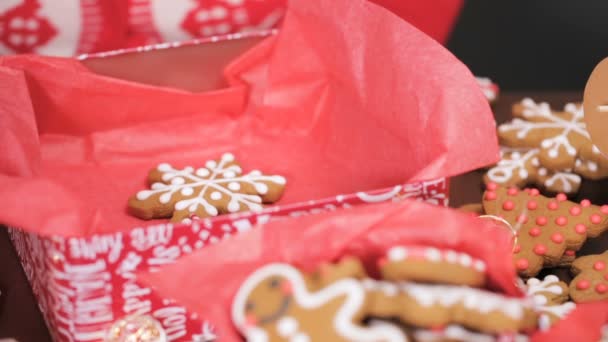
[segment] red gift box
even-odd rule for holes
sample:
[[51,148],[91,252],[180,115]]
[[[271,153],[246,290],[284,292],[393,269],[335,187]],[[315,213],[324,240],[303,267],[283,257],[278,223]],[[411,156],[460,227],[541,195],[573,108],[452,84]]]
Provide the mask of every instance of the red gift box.
[[[22,229],[10,231],[55,339],[60,340],[87,341],[101,339],[113,322],[129,315],[150,315],[159,321],[173,340],[185,340],[205,330],[196,315],[135,282],[135,272],[157,270],[192,252],[256,225],[281,217],[300,216],[368,202],[395,201],[410,197],[443,205],[447,203],[447,177],[495,162],[498,156],[493,116],[471,73],[444,48],[382,8],[363,1],[337,0],[317,6],[303,0],[294,1],[282,31],[261,41],[260,35],[216,37],[184,44],[166,44],[85,57],[79,60],[17,55],[0,59],[0,86],[11,86],[12,92],[0,92],[0,146],[7,148],[0,158],[0,222]],[[285,175],[288,183],[282,202],[259,213],[244,213],[205,220],[189,225],[172,225],[163,221],[143,222],[126,214],[126,198],[142,187],[147,169],[166,160],[180,166],[215,158],[223,152],[233,152],[245,168],[256,167],[268,173]],[[352,27],[373,28],[353,32]],[[27,206],[14,199],[26,199]]]

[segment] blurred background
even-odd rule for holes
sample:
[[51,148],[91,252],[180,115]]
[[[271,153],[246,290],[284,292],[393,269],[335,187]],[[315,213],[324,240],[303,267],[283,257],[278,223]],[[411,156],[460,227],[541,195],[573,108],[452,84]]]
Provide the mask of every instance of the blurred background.
[[[608,0],[506,0],[500,1],[466,0],[371,0],[393,11],[445,45],[471,68],[476,75],[490,77],[505,90],[581,90],[591,70],[604,57],[608,56]],[[0,54],[35,53],[54,55],[74,55],[169,41],[179,41],[237,32],[269,29],[279,26],[285,12],[286,0],[6,0],[0,0]]]
[[466,0],[453,31],[447,43],[447,47],[477,74],[492,77],[504,90],[578,90],[583,89],[587,79],[596,64],[608,55],[608,0],[582,0],[578,1],[564,0],[516,0],[500,1]]

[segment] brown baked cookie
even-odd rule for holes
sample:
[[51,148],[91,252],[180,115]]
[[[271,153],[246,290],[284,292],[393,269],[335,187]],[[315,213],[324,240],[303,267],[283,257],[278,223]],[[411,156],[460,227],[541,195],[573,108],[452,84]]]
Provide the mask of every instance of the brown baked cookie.
[[553,111],[547,103],[536,104],[532,99],[525,99],[519,103],[513,106],[513,121],[498,126],[498,134],[501,145],[518,148],[539,148],[539,153],[538,157],[541,165],[551,170],[573,170],[581,148],[586,145],[592,145],[583,120],[584,114],[581,104],[567,104],[562,112]]
[[541,165],[538,158],[540,151],[538,148],[526,149],[514,149],[502,147],[501,150],[501,160],[487,171],[483,177],[485,184],[494,183],[500,185],[509,187],[513,186],[521,188],[525,186],[532,185],[537,186],[550,192],[557,193],[575,194],[579,190],[581,183],[581,177],[575,173],[562,171],[552,171]]
[[560,194],[553,198],[544,197],[535,189],[518,190],[517,188],[504,188],[492,183],[488,185],[483,199],[484,209],[487,214],[503,217],[518,231],[518,242],[514,250],[514,262],[519,275],[526,277],[534,277],[544,266],[549,267],[559,265],[562,261],[567,250],[578,251],[588,237],[597,237],[608,228],[608,206],[599,207],[591,204],[587,199],[578,204],[567,200],[565,194]]
[[510,334],[504,335],[505,339],[501,339],[502,336],[481,333],[469,330],[459,325],[450,325],[446,327],[438,329],[414,329],[410,334],[412,342],[494,342],[498,341],[527,342],[529,341],[528,336],[520,334],[514,335]]
[[305,276],[291,265],[277,263],[264,266],[251,274],[242,284],[234,298],[232,305],[232,321],[239,332],[249,341],[290,341],[294,342],[327,341],[406,342],[406,338],[401,329],[388,323],[375,326],[364,326],[362,321],[368,310],[369,297],[361,282],[352,278],[345,278],[332,283],[316,291],[309,290]]
[[588,179],[597,180],[608,177],[608,158],[601,154],[600,150],[594,145],[584,145],[579,152],[579,159],[576,160],[574,172]]
[[338,262],[334,263],[324,262],[313,272],[305,276],[309,289],[315,291],[323,288],[339,280],[351,278],[351,279],[362,280],[368,278],[368,275],[359,259],[352,257],[344,257]]
[[608,251],[602,254],[585,256],[578,258],[572,263],[571,272],[575,277],[570,284],[570,296],[574,302],[578,303],[596,301],[608,299]]
[[246,211],[258,211],[262,209],[262,203],[273,203],[279,200],[283,192],[286,182],[285,178],[280,176],[267,176],[258,171],[252,171],[247,174],[242,174],[241,168],[236,162],[233,155],[226,152],[219,161],[209,161],[201,168],[187,167],[183,169],[176,169],[168,164],[161,164],[150,172],[148,178],[150,189],[141,191],[129,199],[128,205],[130,213],[142,219],[169,218],[175,222],[187,222],[193,217],[203,218],[216,216],[222,214]]
[[385,258],[380,259],[379,268],[383,279],[390,281],[411,281],[427,283],[437,283],[474,286],[481,287],[485,284],[485,277],[486,265],[484,261],[465,253],[424,246],[395,246],[388,250]]
[[[398,318],[402,323],[419,328],[434,328],[457,324],[472,330],[490,334],[516,333],[535,329],[537,324],[537,314],[533,311],[532,302],[526,299],[508,297],[484,290],[463,286],[421,284],[404,282],[396,283],[368,279],[362,283],[370,291],[372,300],[369,312],[373,317],[388,318]],[[373,305],[378,300],[381,304]]]
[[553,275],[548,275],[542,280],[535,278],[528,279],[524,288],[526,295],[533,300],[535,310],[539,315],[539,320],[538,324],[541,331],[546,331],[555,323],[562,319],[576,307],[575,303],[569,301],[569,290],[567,284],[559,280],[557,276]]

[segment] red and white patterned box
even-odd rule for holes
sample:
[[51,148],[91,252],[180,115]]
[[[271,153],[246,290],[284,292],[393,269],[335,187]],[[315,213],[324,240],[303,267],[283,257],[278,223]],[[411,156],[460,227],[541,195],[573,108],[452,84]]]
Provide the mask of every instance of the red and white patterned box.
[[414,199],[444,206],[448,204],[448,182],[444,179],[431,181],[405,184],[370,192],[362,192],[290,205],[270,207],[259,213],[246,213],[231,215],[185,224],[174,225],[170,223],[137,227],[125,232],[90,236],[86,238],[44,237],[14,229],[9,229],[10,235],[53,337],[55,341],[102,341],[113,323],[128,316],[150,316],[161,324],[169,341],[213,341],[213,322],[202,321],[194,314],[167,298],[160,298],[150,289],[136,283],[136,272],[153,271],[201,248],[270,221],[320,213],[363,204]]

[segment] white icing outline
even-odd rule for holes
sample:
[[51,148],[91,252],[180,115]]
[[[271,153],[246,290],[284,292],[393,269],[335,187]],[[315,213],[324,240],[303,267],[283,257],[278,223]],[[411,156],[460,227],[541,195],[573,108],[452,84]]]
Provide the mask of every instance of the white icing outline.
[[[572,132],[576,133],[588,139],[590,138],[583,120],[584,116],[583,107],[570,103],[565,106],[564,111],[572,114],[571,120],[565,120],[555,115],[547,103],[536,103],[531,98],[526,98],[520,102],[524,108],[522,115],[526,120],[518,118],[513,119],[510,123],[503,124],[499,126],[499,131],[504,132],[517,131],[516,138],[523,139],[532,131],[536,129],[562,129],[561,133],[553,137],[542,140],[540,145],[542,149],[547,150],[547,155],[551,158],[557,158],[559,155],[559,149],[563,148],[569,156],[576,156],[578,150],[571,143],[567,136]],[[531,119],[535,121],[527,121]],[[544,121],[537,121],[540,119]]]
[[414,260],[422,258],[427,261],[435,263],[442,262],[453,264],[457,264],[463,267],[471,268],[479,272],[485,272],[486,268],[485,262],[481,259],[475,258],[468,254],[449,249],[445,250],[432,247],[428,247],[412,246],[408,247],[404,246],[392,246],[386,253],[387,260],[393,262],[399,262],[413,259]]
[[404,282],[396,283],[371,279],[366,279],[361,282],[366,290],[377,290],[390,297],[394,297],[400,294],[404,294],[416,300],[419,305],[426,307],[438,305],[448,308],[461,304],[468,310],[475,311],[485,314],[495,311],[498,311],[518,321],[523,318],[525,309],[533,309],[533,304],[529,298],[518,298],[508,297],[495,293],[480,289],[462,286],[423,284]]
[[560,295],[564,293],[564,289],[558,285],[560,281],[558,277],[554,275],[547,275],[542,281],[537,278],[532,278],[528,279],[524,288],[527,296],[533,300],[535,311],[539,312],[538,326],[541,331],[546,331],[550,329],[551,324],[551,320],[548,314],[552,314],[560,319],[562,319],[573,310],[575,309],[576,304],[572,302],[567,302],[555,305],[549,305],[547,297],[542,293],[549,293],[557,295]]
[[[233,300],[231,313],[234,326],[250,341],[267,341],[267,336],[265,330],[258,327],[248,327],[246,323],[245,312],[246,303],[253,290],[262,282],[270,277],[277,276],[285,278],[292,285],[293,297],[297,305],[305,309],[313,309],[321,306],[336,297],[345,296],[345,301],[333,318],[333,322],[336,333],[348,340],[367,342],[385,341],[390,342],[406,342],[407,338],[396,328],[384,327],[364,327],[354,324],[352,319],[365,303],[366,293],[361,282],[354,279],[345,279],[335,282],[319,291],[310,294],[301,273],[295,268],[287,264],[276,263],[267,265],[257,270],[246,279],[237,292]],[[266,335],[266,340],[262,339],[262,335]]]
[[151,185],[151,189],[138,192],[135,197],[139,200],[145,200],[156,194],[161,194],[158,199],[162,203],[169,203],[173,195],[177,193],[183,194],[192,193],[195,188],[201,187],[197,196],[176,202],[174,206],[175,210],[179,211],[187,209],[191,213],[195,213],[201,205],[210,216],[217,216],[219,213],[216,207],[210,203],[205,198],[207,191],[213,191],[210,198],[217,201],[220,194],[229,198],[227,209],[231,212],[238,212],[242,204],[250,211],[262,211],[262,198],[257,195],[252,195],[234,192],[229,188],[232,183],[242,182],[253,186],[258,194],[263,195],[267,193],[268,187],[264,182],[274,183],[278,185],[286,184],[285,178],[281,176],[266,176],[255,170],[245,175],[241,175],[242,171],[238,165],[231,165],[226,168],[226,164],[234,161],[234,155],[225,152],[218,163],[212,160],[206,162],[205,167],[196,170],[190,166],[180,170],[174,168],[169,164],[165,163],[158,165],[157,170],[163,173],[162,178],[167,184],[158,182]]

